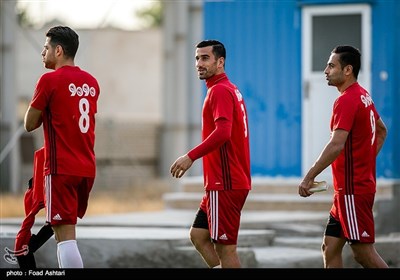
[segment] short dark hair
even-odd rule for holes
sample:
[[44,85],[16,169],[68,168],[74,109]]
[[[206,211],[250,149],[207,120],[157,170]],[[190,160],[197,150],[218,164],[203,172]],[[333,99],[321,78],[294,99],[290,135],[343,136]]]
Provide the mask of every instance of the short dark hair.
[[361,66],[361,52],[357,48],[347,45],[339,45],[341,46],[336,46],[332,51],[332,53],[339,54],[339,61],[341,65],[342,69],[347,65],[351,65],[353,69],[353,74],[357,80],[358,76]]
[[201,48],[211,46],[213,47],[212,51],[214,55],[216,58],[217,59],[221,57],[224,57],[222,58],[226,59],[226,50],[224,45],[220,41],[214,40],[203,40],[196,45],[197,48]]
[[53,47],[59,45],[63,48],[64,53],[66,57],[74,58],[78,49],[79,45],[79,37],[77,33],[73,30],[70,28],[66,26],[56,26],[51,28],[47,31],[46,36],[50,38],[50,43]]

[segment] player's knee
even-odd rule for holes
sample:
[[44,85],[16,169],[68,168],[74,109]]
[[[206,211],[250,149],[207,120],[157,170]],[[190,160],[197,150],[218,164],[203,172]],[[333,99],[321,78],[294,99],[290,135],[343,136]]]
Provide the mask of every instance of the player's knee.
[[208,230],[199,228],[193,228],[193,227],[190,229],[189,236],[192,243],[195,247],[201,246],[205,243],[207,243],[211,242],[210,237]]

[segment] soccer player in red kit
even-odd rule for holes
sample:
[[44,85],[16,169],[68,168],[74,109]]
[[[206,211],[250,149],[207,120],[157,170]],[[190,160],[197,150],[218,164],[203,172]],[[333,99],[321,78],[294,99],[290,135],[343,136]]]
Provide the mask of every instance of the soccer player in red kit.
[[242,267],[237,252],[237,244],[241,212],[251,187],[249,137],[249,131],[246,107],[242,95],[239,90],[228,78],[225,72],[225,65],[226,51],[224,46],[221,42],[214,40],[205,40],[196,45],[196,65],[199,78],[205,80],[208,90],[204,102],[202,112],[202,142],[184,155],[178,158],[171,166],[170,171],[173,177],[181,178],[191,166],[196,159],[203,158],[204,185],[205,193],[189,233],[191,241],[209,267],[235,268]]
[[333,178],[334,196],[333,203],[325,231],[322,247],[325,268],[343,268],[342,249],[346,242],[350,244],[354,258],[360,265],[366,268],[387,268],[388,266],[375,249],[375,235],[373,209],[376,190],[376,158],[384,143],[387,133],[387,129],[376,109],[370,94],[356,81],[361,65],[361,55],[358,49],[351,46],[338,46],[332,51],[324,72],[329,85],[337,87],[340,94],[334,103],[330,126],[331,130],[331,138],[312,167],[308,171],[299,186],[299,195],[306,198],[312,194],[309,190],[318,174],[331,164]]
[[50,223],[54,231],[57,242],[57,257],[60,268],[83,268],[83,262],[76,241],[76,228],[77,218],[83,218],[87,208],[89,195],[93,185],[96,173],[96,166],[94,149],[95,137],[95,117],[100,89],[97,81],[92,75],[76,66],[74,60],[79,44],[79,36],[70,27],[57,26],[48,30],[43,50],[41,54],[45,68],[55,70],[44,74],[39,78],[29,107],[25,115],[24,124],[28,132],[35,130],[43,124],[45,156],[44,168],[46,221]]

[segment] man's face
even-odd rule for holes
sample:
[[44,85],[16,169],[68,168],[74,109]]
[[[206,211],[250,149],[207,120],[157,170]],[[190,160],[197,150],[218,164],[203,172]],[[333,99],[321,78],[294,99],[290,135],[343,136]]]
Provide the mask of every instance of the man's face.
[[343,70],[339,61],[339,54],[332,53],[329,58],[327,65],[324,71],[328,85],[334,86],[338,86],[344,83],[345,79],[344,71]]
[[50,43],[51,38],[47,37],[45,42],[44,47],[41,53],[42,57],[42,61],[44,64],[45,68],[50,69],[55,69],[56,61],[56,46],[54,49]]
[[220,59],[216,60],[216,59],[212,51],[213,47],[211,46],[207,46],[209,47],[197,48],[196,51],[196,57],[195,55],[196,63],[196,67],[198,74],[199,79],[204,80],[202,79],[207,79],[217,74],[218,68],[218,63],[220,63]]

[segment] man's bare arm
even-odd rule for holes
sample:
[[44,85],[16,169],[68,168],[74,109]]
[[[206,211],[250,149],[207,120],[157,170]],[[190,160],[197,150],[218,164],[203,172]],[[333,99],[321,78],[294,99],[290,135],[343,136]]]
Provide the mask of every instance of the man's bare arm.
[[34,130],[39,127],[42,123],[42,111],[29,106],[28,110],[26,112],[24,119],[24,126],[25,130],[29,132]]

